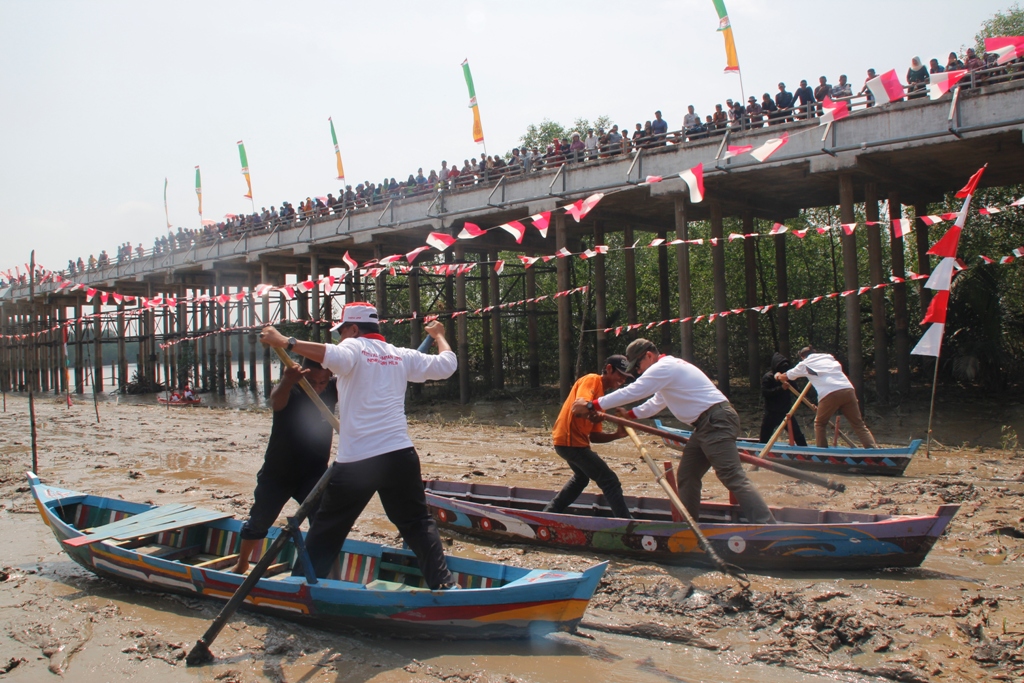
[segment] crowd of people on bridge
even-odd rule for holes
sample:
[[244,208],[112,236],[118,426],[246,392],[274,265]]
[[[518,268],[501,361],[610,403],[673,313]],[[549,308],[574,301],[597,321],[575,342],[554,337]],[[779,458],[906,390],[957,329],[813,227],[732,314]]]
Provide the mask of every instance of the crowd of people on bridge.
[[[253,233],[269,232],[301,223],[341,216],[348,211],[384,206],[391,201],[430,194],[442,190],[452,191],[573,164],[584,163],[723,135],[727,131],[743,131],[821,117],[824,98],[851,103],[862,96],[866,107],[874,107],[874,98],[866,83],[877,76],[876,69],[868,69],[862,87],[855,93],[847,74],[841,74],[833,85],[824,74],[813,89],[804,78],[792,92],[784,81],[777,84],[777,93],[733,99],[714,105],[714,111],[703,116],[690,104],[678,129],[672,130],[659,109],[644,123],[636,122],[632,133],[616,124],[569,133],[567,137],[554,139],[542,149],[535,145],[516,147],[507,154],[482,155],[464,160],[461,165],[442,160],[439,170],[433,169],[426,175],[422,167],[401,183],[394,176],[375,183],[368,180],[321,197],[308,197],[296,207],[288,201],[245,215],[227,215],[221,222],[205,221],[199,229],[179,228],[155,239],[149,253],[140,242],[134,249],[129,241],[116,249],[116,263],[205,246]],[[926,66],[920,57],[913,57],[905,78],[907,99],[924,97],[932,74],[964,69],[977,73],[975,83],[1013,69],[1013,62],[996,71],[996,54],[978,54],[970,47],[962,57],[951,51],[944,65],[935,57]],[[68,276],[111,265],[111,259],[105,250],[97,256],[68,262]]]

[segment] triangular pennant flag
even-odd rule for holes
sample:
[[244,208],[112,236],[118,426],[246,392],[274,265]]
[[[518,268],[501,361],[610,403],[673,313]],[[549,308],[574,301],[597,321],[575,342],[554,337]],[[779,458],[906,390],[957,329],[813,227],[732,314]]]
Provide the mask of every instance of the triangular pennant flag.
[[819,120],[819,125],[824,125],[848,117],[850,113],[848,104],[844,101],[835,102],[826,94],[821,103],[823,112]]
[[582,220],[589,212],[591,212],[604,197],[604,193],[595,193],[586,198],[581,205],[581,214],[578,220]]
[[648,175],[645,180],[643,184],[654,184],[659,183],[663,181],[663,176]]
[[407,253],[405,257],[408,263],[412,264],[418,256],[422,252],[429,250],[430,246],[421,246]]
[[934,296],[933,296],[927,312],[924,318],[921,322],[922,325],[932,323],[946,324],[946,320],[949,296],[949,290],[938,290]]
[[753,151],[753,145],[737,146],[729,145],[723,154],[721,159],[726,159],[738,156]]
[[774,154],[783,146],[788,143],[788,133],[784,133],[777,138],[771,138],[750,153],[752,157],[763,163]]
[[560,258],[569,257],[573,255],[567,248],[563,247],[558,250],[556,254],[556,258]]
[[943,216],[933,215],[927,215],[925,216],[918,216],[918,218],[923,224],[927,226],[931,226],[944,221]]
[[666,239],[660,238],[655,238],[646,246],[651,247],[657,247],[664,243]]
[[350,271],[355,271],[358,267],[358,263],[353,259],[348,251],[346,251],[342,259],[345,263]]
[[940,354],[941,344],[944,331],[944,324],[933,324],[927,329],[917,345],[912,349],[911,354],[923,356],[930,356],[938,358]]
[[525,269],[531,267],[536,261],[540,259],[540,257],[533,257],[522,255],[520,255],[519,258],[524,265]]
[[939,240],[928,250],[927,254],[943,257],[955,257],[961,232],[961,227],[954,225],[947,231],[943,237]]
[[504,260],[497,260],[494,265],[494,272],[500,275],[503,271],[505,263]]
[[457,241],[455,237],[442,233],[434,232],[430,232],[425,242],[432,247],[440,251],[444,251]]
[[551,211],[544,211],[530,217],[533,222],[534,227],[540,232],[542,237],[546,238],[551,215]]
[[804,228],[806,229],[795,230],[794,229],[793,234],[797,237],[801,239],[805,238],[808,232],[808,229]]
[[929,277],[924,287],[932,290],[945,291],[949,290],[956,258],[948,257],[941,260]]
[[966,70],[954,70],[941,73],[936,73],[930,74],[929,79],[928,92],[930,100],[935,100],[940,98],[957,84],[969,72]]
[[892,219],[891,224],[891,228],[895,237],[902,238],[912,230],[912,221],[909,219]]
[[526,232],[525,226],[520,221],[511,221],[498,226],[498,227],[504,230],[516,238],[517,244],[521,244]]
[[771,235],[775,235],[784,234],[789,229],[783,224],[775,222],[769,233]]
[[689,192],[689,196],[691,203],[700,203],[703,199],[705,192],[703,173],[703,165],[702,163],[680,173],[679,176],[686,184]]
[[846,224],[841,224],[843,230],[846,235],[852,235],[856,229],[857,223],[848,223]]
[[874,97],[876,104],[881,105],[891,102],[897,102],[902,100],[904,96],[904,90],[894,69],[889,71],[867,81],[866,85]]
[[987,164],[973,174],[966,185],[954,195],[958,198],[965,198],[968,196],[973,194],[987,166]]
[[467,221],[458,235],[458,239],[472,239],[486,233],[486,231],[480,228],[477,225]]

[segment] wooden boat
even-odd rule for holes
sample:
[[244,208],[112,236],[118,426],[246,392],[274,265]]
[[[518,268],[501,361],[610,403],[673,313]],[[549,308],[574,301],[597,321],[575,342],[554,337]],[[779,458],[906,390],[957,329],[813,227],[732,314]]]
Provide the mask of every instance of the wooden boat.
[[[313,584],[290,574],[296,555],[294,544],[288,544],[265,578],[260,580],[245,601],[246,608],[328,628],[379,632],[394,637],[461,638],[523,637],[555,631],[574,631],[608,564],[597,564],[583,573],[530,569],[448,556],[447,560],[461,590],[433,591],[427,588],[412,552],[366,542],[348,540],[341,553],[342,580],[320,580]],[[65,552],[77,563],[98,575],[151,590],[228,600],[245,577],[225,571],[236,563],[241,523],[226,514],[202,510],[186,505],[152,506],[75,492],[45,485],[31,472],[27,476],[37,507]],[[258,552],[262,553],[280,530],[274,527]]]
[[[776,443],[764,458],[776,463],[800,469],[825,473],[901,476],[923,441],[915,438],[907,447],[865,449],[840,447],[828,448],[790,445],[786,443]],[[740,450],[759,455],[765,444],[740,439],[737,443]],[[656,419],[655,424],[658,429],[678,434],[685,439],[689,437],[692,432],[666,426]],[[671,448],[682,451],[685,443],[664,437],[663,442]]]
[[[670,502],[665,498],[625,497],[634,519],[614,518],[602,495],[583,493],[564,514],[542,512],[543,507],[554,497],[555,492],[537,489],[439,481],[427,482],[427,503],[435,520],[443,528],[475,537],[610,554],[661,563],[710,566],[689,524],[674,520]],[[741,519],[738,506],[722,503],[703,502],[698,522],[706,538],[725,561],[748,570],[773,570],[872,569],[919,566],[955,515],[959,505],[941,505],[933,515],[908,516],[771,507],[778,524],[768,525],[751,524]]]
[[182,399],[176,401],[167,399],[158,395],[157,400],[159,404],[173,406],[188,406],[201,404],[201,398],[197,397],[191,400],[186,400]]

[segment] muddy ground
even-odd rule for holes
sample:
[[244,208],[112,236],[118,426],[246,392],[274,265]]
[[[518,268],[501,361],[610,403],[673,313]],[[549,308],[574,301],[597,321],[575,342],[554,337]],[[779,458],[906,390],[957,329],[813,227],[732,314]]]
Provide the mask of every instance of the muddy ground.
[[[530,641],[440,643],[378,639],[316,631],[260,615],[239,614],[216,642],[217,665],[187,670],[182,657],[216,614],[220,604],[135,590],[93,576],[63,555],[30,501],[22,473],[31,466],[27,399],[9,396],[0,420],[0,681],[213,681],[232,682],[583,681],[964,681],[1021,680],[1024,675],[1024,459],[1016,444],[1022,416],[1020,405],[941,405],[937,447],[929,460],[921,450],[903,478],[846,478],[850,490],[838,495],[758,469],[750,475],[770,504],[910,514],[932,512],[942,503],[961,503],[960,512],[921,568],[895,571],[752,575],[751,593],[739,595],[730,579],[706,570],[614,561],[589,609],[581,635],[560,634]],[[89,401],[68,408],[48,396],[37,402],[40,476],[48,483],[77,490],[163,504],[183,501],[245,516],[270,426],[269,413],[255,409],[165,408],[153,405],[101,403],[99,424]],[[423,460],[425,477],[558,488],[570,472],[550,449],[548,430],[559,405],[553,401],[511,400],[460,407],[423,403],[410,408],[411,431]],[[534,566],[578,569],[604,558],[480,544],[452,536],[449,549],[455,554]],[[926,408],[905,406],[882,415],[869,410],[867,418],[879,441],[896,444],[925,433]],[[659,491],[627,441],[599,447],[622,480],[627,494],[658,495]],[[356,526],[355,537],[391,543],[397,536],[375,500]],[[705,498],[724,499],[725,491],[711,475],[705,481]],[[741,407],[746,429],[757,430],[756,406]],[[655,457],[672,455],[652,438],[645,440]]]

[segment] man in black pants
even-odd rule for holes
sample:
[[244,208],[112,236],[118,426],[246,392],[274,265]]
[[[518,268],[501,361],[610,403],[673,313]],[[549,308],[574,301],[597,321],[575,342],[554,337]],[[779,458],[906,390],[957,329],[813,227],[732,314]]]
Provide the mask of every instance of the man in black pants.
[[[782,373],[787,371],[792,367],[789,359],[780,353],[775,353],[772,358],[770,370],[763,375],[761,382],[761,390],[764,401],[764,413],[759,436],[760,443],[767,443],[792,406],[795,398],[786,385],[776,379],[776,373]],[[795,418],[792,420],[794,441],[797,446],[806,446],[807,442]]]
[[281,380],[271,393],[271,404],[274,412],[272,428],[263,466],[258,474],[253,507],[240,532],[241,546],[233,572],[243,574],[248,570],[250,557],[260,544],[290,498],[302,503],[326,470],[329,463],[334,430],[312,401],[297,384],[303,376],[332,412],[337,404],[337,389],[330,372],[316,362],[305,358],[301,369],[296,366],[285,369]]
[[[435,321],[425,328],[437,343],[439,354],[430,355],[388,344],[379,331],[375,306],[360,302],[345,304],[339,326],[341,342],[327,345],[286,338],[273,327],[265,327],[260,339],[269,346],[291,350],[304,357],[320,362],[337,376],[340,430],[336,460],[332,467],[330,482],[305,540],[316,577],[327,578],[354,523],[374,494],[378,494],[388,517],[414,553],[427,584],[432,590],[457,587],[445,561],[440,536],[427,508],[418,455],[409,437],[404,406],[407,383],[446,379],[457,370],[457,359],[444,336],[444,325]],[[296,565],[292,574],[303,575],[302,566]]]

